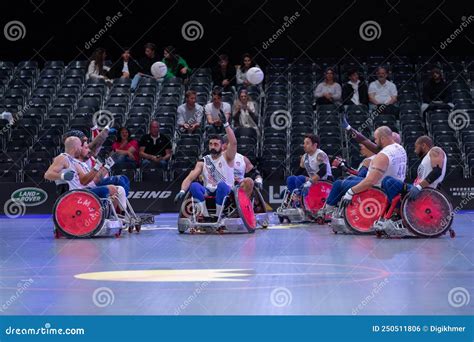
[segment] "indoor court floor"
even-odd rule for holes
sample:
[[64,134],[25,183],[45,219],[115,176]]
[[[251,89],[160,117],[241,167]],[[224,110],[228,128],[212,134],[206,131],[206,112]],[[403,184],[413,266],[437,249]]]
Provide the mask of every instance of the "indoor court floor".
[[[279,225],[274,217],[268,229],[242,235],[182,235],[176,231],[177,214],[164,214],[157,216],[154,226],[144,226],[140,234],[123,231],[121,238],[101,238],[82,240],[53,239],[52,224],[50,216],[27,216],[16,219],[0,218],[0,261],[1,315],[281,315],[464,315],[473,313],[474,300],[469,300],[469,293],[474,293],[474,211],[457,213],[453,226],[458,236],[453,239],[446,235],[436,239],[379,239],[372,236],[335,235],[328,226],[287,224]],[[458,305],[457,295],[464,295],[463,305]]]

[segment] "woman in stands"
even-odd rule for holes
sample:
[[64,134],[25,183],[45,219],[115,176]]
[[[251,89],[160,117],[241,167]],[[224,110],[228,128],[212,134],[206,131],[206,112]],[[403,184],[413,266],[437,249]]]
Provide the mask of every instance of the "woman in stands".
[[89,63],[88,70],[86,74],[86,80],[93,79],[103,79],[107,81],[110,81],[106,75],[110,68],[104,65],[106,57],[106,50],[103,48],[97,48],[94,52],[91,57],[91,62]]
[[185,79],[189,78],[191,70],[186,62],[177,52],[175,48],[171,46],[167,46],[164,50],[164,56],[163,63],[165,63],[167,67],[167,71],[166,78],[170,78],[179,77]]
[[112,149],[116,155],[114,158],[116,162],[116,164],[120,164],[126,166],[136,167],[139,162],[139,146],[138,142],[134,139],[130,139],[130,131],[125,127],[121,127],[118,132],[117,141],[113,142]]
[[257,125],[258,121],[256,108],[255,104],[251,99],[246,89],[240,89],[239,96],[234,103],[233,108],[233,112],[234,128],[240,127],[251,128],[255,129],[258,135],[258,127]]
[[249,69],[253,67],[258,67],[258,66],[254,61],[252,57],[249,53],[245,53],[242,58],[242,62],[240,66],[238,68],[236,72],[236,76],[237,84],[240,86],[249,86],[250,84],[247,79],[246,74]]

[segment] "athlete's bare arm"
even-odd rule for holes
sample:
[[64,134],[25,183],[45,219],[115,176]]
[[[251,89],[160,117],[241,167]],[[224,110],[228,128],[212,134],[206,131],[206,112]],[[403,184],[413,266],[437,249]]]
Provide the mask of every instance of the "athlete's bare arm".
[[365,178],[358,184],[353,187],[352,190],[355,193],[359,193],[368,189],[381,180],[389,165],[389,161],[388,157],[384,154],[377,154],[377,156],[373,159],[371,163],[369,172]]
[[183,181],[181,185],[181,190],[183,191],[187,191],[194,180],[199,177],[203,170],[204,163],[201,161],[197,163],[195,167],[188,175]]
[[61,171],[67,168],[68,163],[67,165],[66,157],[63,155],[58,155],[60,156],[55,157],[53,161],[53,162],[45,173],[44,176],[45,179],[50,181],[54,181],[61,180]]

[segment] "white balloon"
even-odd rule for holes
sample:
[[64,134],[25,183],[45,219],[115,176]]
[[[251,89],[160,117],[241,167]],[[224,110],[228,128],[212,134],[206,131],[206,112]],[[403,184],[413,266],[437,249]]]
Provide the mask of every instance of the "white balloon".
[[155,62],[151,67],[151,71],[152,75],[156,78],[162,78],[166,75],[167,71],[167,66],[162,62]]
[[263,80],[264,78],[264,74],[262,70],[260,68],[256,67],[252,67],[247,71],[246,76],[247,79],[251,84],[256,85],[260,84]]

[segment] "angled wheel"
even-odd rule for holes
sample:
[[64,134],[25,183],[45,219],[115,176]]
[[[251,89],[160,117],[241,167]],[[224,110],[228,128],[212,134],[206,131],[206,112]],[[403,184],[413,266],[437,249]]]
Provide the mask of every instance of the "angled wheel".
[[233,190],[234,192],[234,197],[239,215],[243,222],[249,233],[254,233],[257,225],[257,222],[253,207],[252,201],[250,199],[246,194],[244,190],[238,187]]
[[315,216],[320,209],[322,209],[325,204],[327,198],[332,188],[332,183],[328,181],[319,181],[313,184],[312,184],[307,193],[304,197],[303,202],[304,208],[307,213],[311,216]]
[[74,238],[85,238],[93,236],[99,232],[103,225],[105,219],[101,201],[96,195],[88,191],[82,190],[73,190],[62,195],[57,199],[53,209],[53,218],[56,228],[67,237]]
[[401,214],[403,222],[406,227],[417,235],[423,237],[437,237],[445,233],[451,227],[453,220],[453,211],[452,206],[447,196],[437,189],[428,188],[424,188],[415,200],[405,197],[401,205]]
[[374,187],[362,192],[354,195],[351,202],[344,210],[344,218],[346,225],[352,229],[355,233],[362,234],[372,234],[374,231],[373,225],[385,212],[389,204],[388,199],[384,192],[378,188]]

